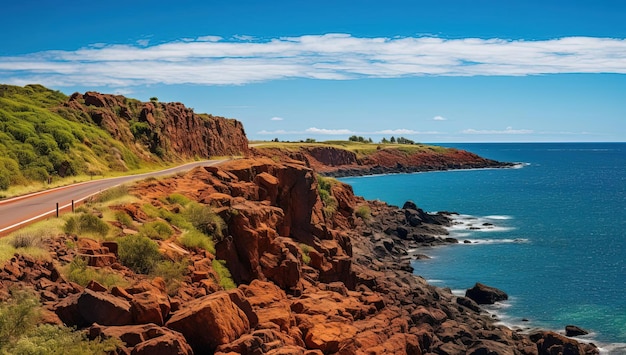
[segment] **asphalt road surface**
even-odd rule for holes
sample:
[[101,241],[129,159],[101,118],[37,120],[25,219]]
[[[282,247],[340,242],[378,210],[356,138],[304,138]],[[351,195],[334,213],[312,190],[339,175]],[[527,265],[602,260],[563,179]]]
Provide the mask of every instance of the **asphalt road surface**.
[[156,172],[90,181],[53,189],[11,199],[0,201],[0,234],[5,234],[10,231],[17,229],[37,220],[47,217],[56,215],[58,202],[60,210],[71,208],[72,200],[76,204],[107,189],[136,180],[152,177],[172,175],[181,172],[187,171],[199,166],[206,166],[219,164],[227,160],[210,160],[208,161],[195,162]]

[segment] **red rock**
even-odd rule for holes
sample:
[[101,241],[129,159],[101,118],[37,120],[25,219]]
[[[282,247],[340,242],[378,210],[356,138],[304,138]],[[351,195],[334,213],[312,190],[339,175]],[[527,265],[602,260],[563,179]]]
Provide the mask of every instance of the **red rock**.
[[92,280],[91,279],[85,288],[89,289],[96,292],[106,292],[107,290],[107,288],[101,284],[94,280]]
[[168,328],[181,332],[185,337],[196,353],[200,353],[213,352],[219,345],[230,343],[242,335],[248,332],[250,328],[248,319],[244,312],[232,302],[227,292],[218,292],[192,301],[183,305],[181,309],[174,314],[166,324]]
[[531,340],[536,343],[539,355],[566,354],[581,354],[579,355],[588,354],[588,355],[595,354],[599,354],[599,350],[595,346],[588,344],[583,344],[554,332],[548,331],[542,331],[530,335]]
[[193,351],[181,334],[173,330],[152,324],[121,326],[101,326],[96,324],[90,328],[88,332],[90,339],[101,338],[115,338],[120,339],[132,354],[159,355],[192,355]]
[[131,305],[131,311],[133,318],[135,324],[153,323],[159,325],[163,325],[165,317],[167,317],[170,307],[166,308],[167,313],[163,314],[158,294],[147,291],[139,294],[134,294],[130,303]]
[[78,310],[81,316],[86,320],[88,324],[95,323],[106,325],[126,325],[132,323],[131,308],[129,302],[123,299],[119,298],[107,293],[97,292],[87,289],[77,298],[78,306]]
[[321,350],[325,353],[335,353],[343,346],[349,344],[357,333],[357,329],[352,325],[336,322],[328,322],[330,323],[317,324],[312,328],[308,332],[305,339],[305,343],[308,348]]

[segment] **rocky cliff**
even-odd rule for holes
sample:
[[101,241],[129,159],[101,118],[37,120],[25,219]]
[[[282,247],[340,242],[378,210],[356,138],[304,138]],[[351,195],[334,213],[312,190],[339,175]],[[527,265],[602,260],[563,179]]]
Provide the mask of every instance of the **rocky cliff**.
[[389,146],[381,145],[364,153],[359,153],[331,145],[322,145],[316,146],[304,145],[296,149],[288,149],[277,147],[259,148],[254,151],[259,155],[277,158],[288,158],[301,161],[323,175],[337,177],[368,175],[394,173],[405,173],[440,170],[482,168],[496,168],[509,167],[514,164],[483,158],[473,153],[458,149],[429,146]]
[[151,154],[170,160],[177,160],[193,158],[206,158],[213,156],[241,155],[248,153],[248,143],[242,123],[236,120],[204,114],[197,114],[191,109],[186,107],[181,103],[162,103],[155,99],[149,102],[141,102],[116,95],[101,94],[94,92],[88,92],[84,94],[74,93],[63,106],[82,113],[131,149],[145,159],[150,159]]
[[[132,282],[130,286],[108,288],[93,282],[84,288],[66,280],[56,264],[18,256],[10,260],[0,272],[0,291],[18,283],[37,292],[47,310],[45,322],[64,324],[84,329],[91,339],[116,337],[122,341],[117,353],[150,354],[521,354],[596,354],[595,346],[581,344],[552,332],[537,332],[530,335],[499,325],[472,300],[433,286],[411,272],[409,249],[456,242],[446,237],[447,215],[429,215],[410,202],[401,208],[364,200],[354,195],[350,187],[334,180],[321,178],[299,160],[257,157],[229,162],[218,167],[198,168],[182,176],[141,182],[131,188],[138,201],[121,203],[114,208],[129,216],[132,221],[112,222],[119,239],[99,243],[77,235],[62,235],[49,241],[47,246],[62,266],[80,254],[99,270],[113,270]],[[197,248],[183,247],[181,241],[187,231],[172,224],[172,235],[164,240],[155,239],[162,255],[172,260],[187,260],[187,267],[177,289],[168,291],[163,278],[136,274],[120,263],[117,240],[131,238],[153,222],[174,223],[186,209],[182,198],[173,199],[174,193],[209,207],[225,222],[214,236],[215,253]],[[227,290],[221,285],[215,263],[223,259],[238,287]]]

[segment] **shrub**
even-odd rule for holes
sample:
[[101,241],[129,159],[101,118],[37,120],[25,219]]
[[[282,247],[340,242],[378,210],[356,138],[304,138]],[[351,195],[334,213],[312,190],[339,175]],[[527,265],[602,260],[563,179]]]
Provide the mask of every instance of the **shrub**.
[[96,216],[92,214],[85,213],[81,213],[81,214],[70,217],[67,221],[64,228],[65,233],[70,234],[75,234],[77,235],[87,233],[95,234],[105,238],[109,230],[109,225],[105,222]]
[[158,244],[146,236],[138,235],[131,235],[123,238],[118,242],[119,248],[118,252],[120,261],[126,266],[130,268],[137,273],[148,274],[152,272],[157,262],[161,260],[162,256],[159,252]]
[[181,194],[176,193],[172,194],[167,197],[167,201],[171,204],[175,204],[176,203],[185,206],[189,203],[191,202],[191,200],[182,194]]
[[356,216],[366,221],[370,219],[371,217],[371,211],[368,205],[362,205],[358,207],[355,212]]
[[173,232],[172,228],[166,223],[162,221],[154,221],[143,224],[138,231],[143,235],[148,237],[152,239],[158,239],[165,240],[172,236]]
[[13,247],[17,249],[21,248],[40,247],[42,246],[43,237],[42,233],[28,232],[21,232],[14,235],[10,241],[10,243]]
[[212,266],[218,275],[219,279],[219,285],[225,290],[233,289],[237,287],[233,280],[230,272],[226,265],[226,261],[222,260],[214,259],[212,262]]
[[156,264],[152,274],[154,276],[162,277],[166,284],[166,290],[169,295],[172,296],[176,294],[187,272],[187,268],[189,264],[189,260],[185,259],[180,261],[174,262],[168,260],[159,262]]
[[134,224],[132,219],[126,212],[122,211],[116,211],[114,215],[115,220],[119,222],[121,224],[126,227],[130,227]]
[[214,243],[212,239],[208,236],[194,228],[190,228],[192,229],[185,230],[179,240],[182,245],[189,249],[202,249],[208,251],[213,254],[216,254]]
[[308,265],[310,263],[311,259],[309,254],[313,249],[311,246],[306,244],[301,243],[299,244],[302,254],[302,261],[306,264]]
[[36,326],[37,319],[39,314],[37,297],[35,295],[22,291],[13,293],[10,300],[0,305],[0,349],[4,349],[7,345],[16,341],[25,333]]
[[186,217],[196,229],[212,237],[217,240],[221,239],[223,235],[223,231],[225,228],[225,222],[215,213],[213,211],[211,207],[206,205],[202,205],[198,203],[191,203],[184,212]]
[[115,286],[125,287],[128,283],[122,276],[116,273],[94,268],[88,266],[87,261],[83,257],[77,256],[66,266],[65,271],[68,280],[76,283],[82,286],[86,286],[90,281],[94,280],[108,288]]

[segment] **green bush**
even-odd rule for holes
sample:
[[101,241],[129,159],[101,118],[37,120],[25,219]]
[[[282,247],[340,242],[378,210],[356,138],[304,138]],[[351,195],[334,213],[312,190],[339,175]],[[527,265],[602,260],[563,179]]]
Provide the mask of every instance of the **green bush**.
[[192,228],[184,231],[179,240],[182,245],[189,249],[202,249],[208,251],[213,254],[217,253],[216,252],[215,247],[213,240],[208,236],[194,228]]
[[109,230],[109,225],[101,219],[96,216],[92,214],[86,213],[82,213],[71,217],[66,221],[64,228],[65,233],[70,234],[78,235],[88,233],[97,235],[102,237],[106,236]]
[[358,207],[355,212],[356,216],[366,221],[370,219],[371,217],[371,211],[369,206],[365,205],[362,205]]
[[90,281],[94,280],[108,288],[115,286],[123,287],[129,283],[120,275],[116,273],[106,271],[103,269],[89,267],[86,260],[78,255],[69,263],[65,269],[66,275],[68,280],[76,283],[82,286],[86,286]]
[[32,294],[23,291],[13,293],[11,299],[7,302],[0,304],[0,349],[3,349],[10,344],[15,342],[28,331],[35,327],[39,316],[38,301],[36,297]]
[[151,273],[154,269],[157,263],[163,259],[159,251],[158,244],[146,236],[138,235],[131,235],[120,239],[118,243],[118,252],[120,261],[126,266],[138,273],[147,274]]
[[115,220],[117,221],[125,227],[130,227],[134,224],[132,219],[126,212],[122,211],[116,211],[114,215]]
[[152,239],[156,239],[165,240],[172,236],[173,230],[168,224],[162,221],[154,221],[143,224],[138,231],[143,235],[148,237]]
[[214,259],[212,262],[212,266],[218,275],[219,279],[219,285],[225,290],[236,288],[237,286],[233,280],[230,272],[226,265],[226,261],[222,260]]
[[176,193],[172,194],[167,197],[167,201],[171,204],[175,204],[176,203],[181,205],[182,206],[186,206],[187,204],[191,202],[191,200],[182,194],[181,194]]
[[163,278],[166,284],[166,291],[170,296],[174,296],[177,292],[187,272],[187,268],[189,264],[189,260],[185,259],[180,261],[174,262],[166,260],[156,263],[152,275],[156,277],[157,276]]
[[306,264],[308,265],[310,263],[311,259],[309,254],[313,249],[311,246],[306,244],[301,243],[299,244],[302,254],[302,261]]
[[223,236],[223,232],[226,227],[225,223],[221,217],[215,213],[213,211],[211,207],[206,205],[202,205],[194,202],[187,207],[184,212],[186,218],[198,230],[212,237],[216,240],[220,240]]

